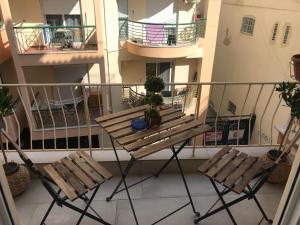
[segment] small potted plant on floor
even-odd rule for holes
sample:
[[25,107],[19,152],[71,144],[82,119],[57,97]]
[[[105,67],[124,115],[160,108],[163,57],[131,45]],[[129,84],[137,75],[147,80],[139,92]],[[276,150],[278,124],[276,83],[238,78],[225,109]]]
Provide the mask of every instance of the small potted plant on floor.
[[161,78],[157,77],[151,77],[147,78],[145,83],[144,85],[146,90],[145,103],[145,104],[149,104],[149,108],[145,111],[145,119],[148,126],[150,128],[154,126],[159,125],[161,121],[161,117],[159,111],[159,106],[163,104],[163,99],[161,95],[159,93],[163,90],[165,86],[164,82]]
[[[280,97],[285,101],[286,106],[290,107],[291,113],[290,119],[279,146],[278,149],[274,149],[270,150],[267,154],[267,159],[269,160],[276,161],[278,157],[282,154],[282,150],[283,144],[287,141],[289,137],[294,123],[299,122],[300,114],[300,88],[298,84],[294,83],[287,82],[283,82],[276,86],[275,90],[280,93]],[[291,165],[287,161],[286,157],[284,157],[271,175],[269,181],[273,183],[278,183],[286,181],[288,177],[290,171]]]
[[[13,196],[16,196],[24,192],[30,180],[30,175],[26,167],[22,165],[20,165],[14,162],[8,162],[7,156],[4,147],[2,139],[2,133],[1,133],[0,134],[0,142],[1,150],[3,155],[4,161],[3,167]],[[0,125],[1,123],[0,132],[1,132],[4,126],[4,117],[6,117],[12,114],[13,106],[12,96],[9,93],[9,89],[4,87],[3,87],[1,88],[0,89]]]

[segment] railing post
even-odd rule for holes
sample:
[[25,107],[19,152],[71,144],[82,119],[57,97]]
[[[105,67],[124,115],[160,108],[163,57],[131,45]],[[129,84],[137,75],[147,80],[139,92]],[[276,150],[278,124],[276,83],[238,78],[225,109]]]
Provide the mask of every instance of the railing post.
[[[87,86],[81,86],[84,97],[84,101],[85,115],[86,123],[88,131],[88,138],[90,154],[92,157],[92,140],[91,136],[92,134],[91,129],[90,118],[88,104],[88,98],[86,93],[86,89],[85,87]],[[89,87],[90,89],[90,86]]]
[[[196,106],[195,121],[199,116],[200,100],[200,98],[202,90],[202,85],[198,84],[197,84],[197,97]],[[192,154],[193,158],[195,156],[195,152],[196,140],[197,137],[194,137],[193,140],[193,145]]]

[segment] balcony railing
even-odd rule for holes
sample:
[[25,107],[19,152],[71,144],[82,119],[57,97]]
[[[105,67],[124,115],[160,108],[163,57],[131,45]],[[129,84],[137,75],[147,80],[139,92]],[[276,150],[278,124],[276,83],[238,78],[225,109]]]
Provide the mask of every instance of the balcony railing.
[[96,26],[59,26],[39,25],[41,24],[33,26],[31,25],[14,26],[14,30],[16,37],[19,53],[49,52],[64,51],[70,51],[95,50],[97,49],[96,42]]
[[184,46],[191,45],[195,44],[200,37],[204,37],[205,29],[206,19],[202,19],[195,21],[197,22],[189,23],[172,24],[168,23],[148,23],[133,21],[126,18],[119,18],[119,38],[122,39],[126,38],[133,42],[141,45],[152,46]]
[[[95,117],[133,107],[137,100],[142,104],[141,94],[144,88],[143,84],[56,84],[1,84],[1,86],[7,86],[24,108],[15,109],[12,116],[4,119],[7,131],[15,136],[24,149],[37,151],[42,150],[74,150],[80,148],[98,150],[111,149],[107,136],[94,121]],[[171,83],[166,85],[171,89],[165,91],[165,95],[169,93],[166,103],[175,107],[179,105],[178,110],[201,119],[212,127],[212,131],[207,133],[195,141],[191,141],[188,146],[193,148],[208,147],[220,147],[225,145],[242,146],[256,146],[273,147],[277,145],[277,137],[278,133],[274,126],[286,124],[289,114],[274,88],[276,83]],[[229,101],[236,103],[235,107],[229,108]],[[183,96],[183,92],[185,96],[178,101],[178,96]],[[9,147],[7,142],[5,147]],[[27,95],[28,99],[23,97]]]

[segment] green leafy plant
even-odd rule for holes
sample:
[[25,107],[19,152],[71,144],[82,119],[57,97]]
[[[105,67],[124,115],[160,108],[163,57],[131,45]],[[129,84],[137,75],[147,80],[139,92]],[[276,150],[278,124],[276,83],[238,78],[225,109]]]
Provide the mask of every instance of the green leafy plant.
[[157,106],[162,104],[163,103],[163,99],[161,95],[157,94],[151,94],[153,93],[146,95],[144,100],[145,104],[147,104],[152,105],[150,104]]
[[287,82],[282,82],[275,87],[275,90],[280,93],[280,97],[284,100],[286,105],[291,108],[291,117],[286,130],[285,131],[281,142],[278,150],[280,151],[284,142],[289,134],[290,131],[296,117],[299,121],[300,115],[300,89],[299,84],[295,83]]
[[[12,100],[12,96],[9,93],[9,89],[5,87],[1,87],[3,88],[0,88],[0,117],[2,124],[3,122],[3,118],[12,114],[14,105]],[[9,164],[8,163],[7,157],[5,152],[1,136],[0,137],[0,142],[1,148],[5,162],[5,165]]]
[[158,109],[157,111],[157,106],[161,105],[163,103],[163,99],[161,95],[158,93],[163,90],[165,86],[164,82],[161,78],[157,77],[150,77],[146,79],[145,83],[146,95],[144,100],[145,104],[149,104],[150,108],[145,111],[145,118],[149,126],[150,127],[155,124],[160,123],[161,118]]
[[300,117],[300,88],[298,84],[297,83],[283,82],[276,86],[275,90],[281,93],[280,94],[280,95],[285,102],[288,107],[290,107],[291,111],[291,115],[292,117],[296,117],[298,120]]
[[164,80],[163,82],[162,78],[158,77],[149,77],[148,79],[147,77],[145,84],[144,84],[146,91],[147,89],[147,95],[148,93],[149,92],[150,92],[154,93],[162,91],[165,87]]

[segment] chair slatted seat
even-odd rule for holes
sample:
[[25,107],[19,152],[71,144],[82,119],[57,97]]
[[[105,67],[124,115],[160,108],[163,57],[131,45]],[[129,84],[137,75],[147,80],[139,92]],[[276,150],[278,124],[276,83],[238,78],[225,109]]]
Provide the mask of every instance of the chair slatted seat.
[[[76,225],[80,224],[84,216],[88,217],[104,225],[110,225],[110,223],[104,221],[101,217],[91,205],[92,202],[101,185],[106,181],[112,177],[112,174],[86,153],[82,151],[78,151],[58,161],[44,166],[41,171],[34,164],[14,141],[4,129],[1,129],[1,132],[14,147],[25,164],[31,171],[32,173],[36,174],[53,199],[40,224],[45,225],[45,222],[55,203],[60,207],[65,206],[81,214],[76,224]],[[82,209],[71,203],[79,198],[87,205]],[[89,191],[93,194],[89,197],[86,195]],[[88,208],[92,210],[94,214],[88,212]],[[53,186],[58,187],[58,192]]]
[[74,154],[72,154],[68,157],[61,159],[61,161],[52,163],[47,165],[43,168],[47,174],[57,185],[72,202],[79,197],[95,187],[95,185],[99,184],[112,177],[112,174],[109,172],[97,162],[84,152],[79,151]]
[[[212,157],[203,163],[198,169],[199,172],[207,176],[212,184],[219,198],[207,212],[194,220],[195,224],[223,210],[226,210],[234,225],[238,225],[237,224],[229,208],[230,207],[246,199],[250,200],[253,199],[267,222],[272,223],[272,220],[268,218],[255,195],[267,180],[280,161],[288,155],[294,145],[300,137],[300,128],[294,136],[292,141],[287,145],[285,147],[280,156],[276,161],[267,161],[267,162],[260,158],[250,156],[231,147],[224,147]],[[223,196],[231,192],[241,195],[239,197],[229,202],[226,202]],[[223,205],[213,210],[214,207],[218,201],[221,201]],[[221,191],[216,184],[217,183],[222,184],[225,188]],[[253,186],[252,183],[254,179],[257,179]]]

